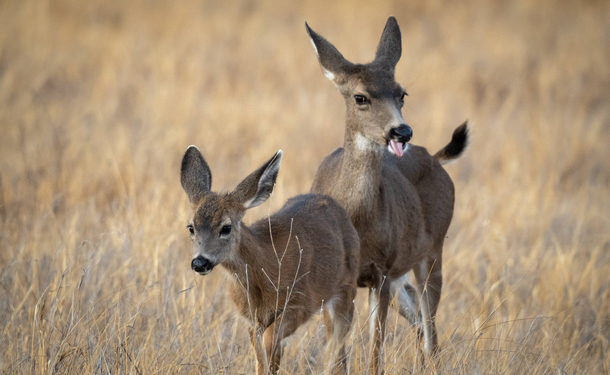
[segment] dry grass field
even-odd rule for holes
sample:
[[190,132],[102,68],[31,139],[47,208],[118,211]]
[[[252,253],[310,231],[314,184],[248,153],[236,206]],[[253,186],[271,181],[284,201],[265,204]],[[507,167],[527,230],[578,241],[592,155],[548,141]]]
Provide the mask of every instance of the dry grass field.
[[[198,145],[211,165],[215,190],[229,189],[281,148],[285,154],[273,199],[245,217],[249,223],[279,208],[291,196],[308,191],[321,159],[343,143],[344,100],[321,72],[304,27],[304,20],[331,41],[353,62],[370,62],[388,15],[396,15],[403,34],[403,55],[395,74],[409,94],[402,114],[414,130],[414,142],[434,152],[449,141],[453,128],[469,118],[473,141],[464,158],[446,168],[456,184],[456,209],[444,251],[444,287],[437,323],[442,350],[437,367],[417,368],[414,331],[393,310],[389,313],[384,365],[388,374],[610,374],[610,1],[396,1],[392,2],[152,1],[4,0],[0,2],[0,374],[246,374],[254,372],[254,356],[245,327],[225,292],[229,276],[220,269],[203,278],[190,270],[191,246],[186,226],[191,210],[179,181],[179,163],[188,144]],[[323,370],[324,330],[319,316],[288,339],[281,374],[317,374]],[[351,374],[366,374],[368,356],[367,300],[362,289],[356,301],[357,313],[349,339]]]

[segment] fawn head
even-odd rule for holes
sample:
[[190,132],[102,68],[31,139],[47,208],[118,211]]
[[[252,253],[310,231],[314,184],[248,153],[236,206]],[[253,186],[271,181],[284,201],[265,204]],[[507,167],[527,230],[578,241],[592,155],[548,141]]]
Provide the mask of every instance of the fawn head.
[[255,207],[266,201],[271,194],[277,177],[282,156],[282,150],[278,151],[272,158],[242,181],[232,192],[224,193],[215,193],[211,191],[211,172],[206,162],[198,148],[191,145],[184,154],[181,167],[181,184],[189,199],[194,214],[187,227],[193,243],[193,258],[191,264],[192,269],[202,275],[210,273],[215,266],[234,256],[240,243],[241,227],[242,219],[247,209]]
[[345,59],[341,53],[329,42],[310,28],[306,23],[306,28],[325,76],[333,82],[344,97],[347,108],[347,132],[352,134],[356,147],[364,149],[388,147],[389,151],[400,157],[407,148],[412,135],[412,130],[403,119],[401,111],[407,92],[395,81],[394,74],[395,67],[401,56],[401,35],[399,27],[395,18],[390,16],[386,24],[377,49],[375,59],[367,64],[354,64]]

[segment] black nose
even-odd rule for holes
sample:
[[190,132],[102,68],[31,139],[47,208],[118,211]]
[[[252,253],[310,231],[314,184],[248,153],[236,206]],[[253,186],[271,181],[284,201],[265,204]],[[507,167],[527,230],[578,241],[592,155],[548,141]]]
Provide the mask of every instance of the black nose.
[[413,133],[412,129],[407,125],[403,124],[399,126],[391,129],[390,132],[390,137],[395,140],[402,143],[405,143],[410,141],[412,137]]
[[209,270],[210,262],[205,258],[201,256],[198,256],[192,260],[191,266],[193,271],[198,272],[204,272],[208,270]]

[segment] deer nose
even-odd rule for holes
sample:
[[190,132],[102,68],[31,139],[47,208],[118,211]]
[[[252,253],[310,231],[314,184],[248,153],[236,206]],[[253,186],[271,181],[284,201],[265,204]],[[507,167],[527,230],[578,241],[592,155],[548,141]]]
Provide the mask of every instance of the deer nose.
[[191,266],[192,270],[199,273],[203,273],[209,271],[211,268],[211,262],[207,259],[201,256],[198,256],[192,260]]
[[391,129],[390,132],[390,137],[395,140],[401,143],[405,143],[410,141],[412,137],[413,133],[412,129],[407,125],[406,124],[402,124],[399,126]]

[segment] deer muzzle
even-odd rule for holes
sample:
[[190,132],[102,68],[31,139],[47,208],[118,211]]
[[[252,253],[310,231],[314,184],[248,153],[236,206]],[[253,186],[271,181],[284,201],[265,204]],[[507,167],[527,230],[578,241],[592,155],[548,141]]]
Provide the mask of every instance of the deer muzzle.
[[212,262],[202,256],[198,256],[192,260],[191,266],[192,270],[202,275],[206,275],[211,272],[214,266]]
[[397,127],[391,128],[388,135],[388,145],[389,151],[400,157],[402,156],[408,147],[407,143],[411,140],[413,133],[412,129],[406,124],[402,124]]

